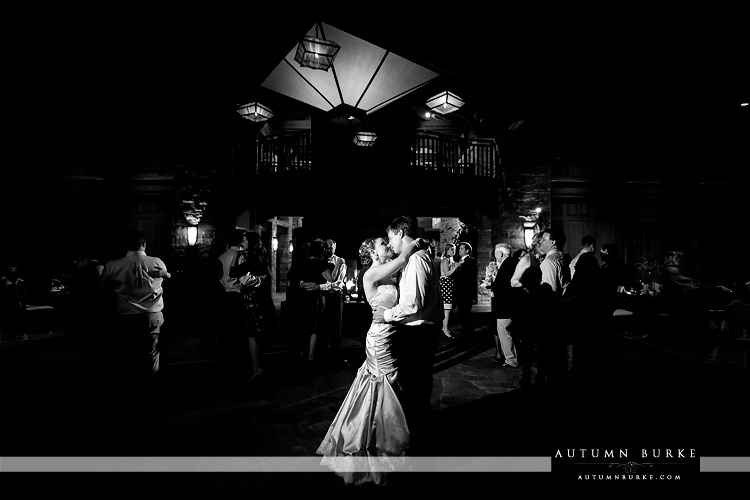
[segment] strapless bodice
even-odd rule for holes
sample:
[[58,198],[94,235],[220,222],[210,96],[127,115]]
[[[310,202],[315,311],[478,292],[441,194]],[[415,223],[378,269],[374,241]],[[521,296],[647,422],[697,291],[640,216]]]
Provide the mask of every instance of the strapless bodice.
[[[397,367],[393,351],[396,332],[396,325],[391,323],[372,323],[366,337],[366,362],[369,372],[377,377],[391,372]],[[379,285],[376,293],[369,300],[370,306],[381,306],[389,310],[398,303],[398,289],[394,284]]]
[[372,297],[368,299],[369,305],[374,306],[378,305],[388,309],[394,307],[398,301],[398,290],[396,286],[391,284],[378,286],[376,293]]

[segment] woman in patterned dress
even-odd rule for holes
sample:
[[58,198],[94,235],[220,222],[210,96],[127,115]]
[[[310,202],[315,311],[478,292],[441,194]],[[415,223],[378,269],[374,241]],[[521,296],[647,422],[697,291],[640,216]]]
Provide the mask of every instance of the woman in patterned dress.
[[454,272],[459,268],[454,258],[456,251],[456,246],[453,244],[447,244],[445,248],[444,254],[440,264],[441,271],[440,282],[440,289],[444,307],[443,333],[449,338],[453,338],[448,327],[450,315],[452,308],[454,284],[452,276]]

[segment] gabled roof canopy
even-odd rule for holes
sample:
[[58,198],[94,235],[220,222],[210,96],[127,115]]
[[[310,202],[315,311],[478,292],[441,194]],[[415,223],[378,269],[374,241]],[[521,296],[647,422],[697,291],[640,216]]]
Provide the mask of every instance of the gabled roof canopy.
[[[347,105],[361,110],[369,114],[410,93],[438,77],[437,73],[396,54],[325,23],[319,23],[320,32],[326,39],[334,41],[341,47],[331,68],[327,71],[300,66],[294,59],[297,48],[296,43],[267,78],[263,81],[262,86],[325,111],[329,111],[342,105]],[[306,34],[313,37],[316,33],[316,26],[312,26]]]

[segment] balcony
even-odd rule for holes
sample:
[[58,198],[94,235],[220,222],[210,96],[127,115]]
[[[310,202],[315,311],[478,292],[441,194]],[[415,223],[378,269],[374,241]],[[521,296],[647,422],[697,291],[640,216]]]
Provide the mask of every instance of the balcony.
[[497,158],[494,139],[469,139],[459,138],[428,132],[420,131],[414,136],[411,148],[411,166],[420,167],[423,171],[428,172],[485,177],[493,178],[495,175]]
[[[409,156],[403,155],[403,167],[407,162],[413,172],[423,175],[427,173],[494,178],[496,171],[498,158],[494,139],[465,139],[418,130],[410,139]],[[255,146],[254,171],[256,175],[264,175],[295,172],[320,173],[330,167],[318,165],[313,169],[312,132],[308,130],[297,132],[280,134],[269,136],[260,136],[257,140]],[[394,152],[395,157],[390,159],[397,163],[405,150]],[[237,154],[237,161],[244,163],[247,158]]]
[[298,132],[281,134],[269,136],[259,136],[256,143],[256,173],[261,175],[288,172],[300,171],[307,172],[311,171],[312,165],[311,159],[312,155],[311,130]]

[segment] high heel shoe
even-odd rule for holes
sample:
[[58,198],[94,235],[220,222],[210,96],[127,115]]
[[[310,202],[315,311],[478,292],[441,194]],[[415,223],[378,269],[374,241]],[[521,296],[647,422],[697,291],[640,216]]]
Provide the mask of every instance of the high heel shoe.
[[255,380],[259,377],[263,375],[263,373],[264,373],[262,369],[258,369],[255,373],[246,380],[247,383],[251,382]]
[[454,338],[451,334],[449,330],[443,330],[443,334],[448,338],[452,339]]

